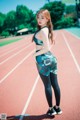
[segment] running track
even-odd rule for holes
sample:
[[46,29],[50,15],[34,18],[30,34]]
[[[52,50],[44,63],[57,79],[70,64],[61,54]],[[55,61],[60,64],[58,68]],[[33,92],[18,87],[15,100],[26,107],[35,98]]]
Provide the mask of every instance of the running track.
[[[54,35],[56,43],[55,45],[51,46],[51,50],[53,54],[57,57],[58,63],[58,79],[61,90],[61,106],[63,113],[62,115],[56,115],[55,118],[50,118],[45,115],[46,112],[48,108],[47,100],[46,102],[44,91],[44,87],[40,78],[38,74],[35,62],[33,55],[35,48],[35,44],[31,42],[32,35],[24,36],[23,40],[10,44],[0,48],[0,98],[0,113],[6,113],[8,117],[8,119],[15,120],[48,120],[52,119],[57,120],[80,120],[80,70],[80,39],[68,32],[64,30],[59,30],[55,31],[54,30]],[[55,104],[54,92],[53,95],[53,104]]]

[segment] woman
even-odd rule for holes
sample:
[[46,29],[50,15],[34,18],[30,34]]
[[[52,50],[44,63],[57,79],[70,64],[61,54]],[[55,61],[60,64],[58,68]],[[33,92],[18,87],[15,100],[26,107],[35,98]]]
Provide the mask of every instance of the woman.
[[[45,91],[46,96],[49,107],[49,111],[48,109],[47,114],[51,116],[57,114],[61,114],[62,112],[60,108],[60,89],[58,84],[57,75],[57,60],[55,56],[51,54],[49,45],[50,41],[51,43],[55,42],[53,40],[53,34],[52,29],[53,31],[51,20],[50,14],[48,10],[40,10],[37,14],[36,16],[38,25],[38,31],[34,34],[32,42],[33,41],[34,41],[36,45],[36,52],[34,54],[35,58],[38,71],[44,85]],[[53,107],[52,100],[52,90],[51,88],[53,87],[55,95],[56,103],[55,107],[54,105]]]

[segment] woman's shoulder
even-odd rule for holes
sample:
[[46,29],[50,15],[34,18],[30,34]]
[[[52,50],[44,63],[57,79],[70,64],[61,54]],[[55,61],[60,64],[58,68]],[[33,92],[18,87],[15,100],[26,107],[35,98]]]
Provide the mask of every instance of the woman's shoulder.
[[49,30],[48,27],[45,27],[41,29],[41,34],[49,35],[47,34],[49,34]]
[[48,27],[43,27],[41,30],[41,32],[48,32],[48,30],[49,32]]
[[43,34],[47,35],[49,32],[49,31],[48,27],[42,27],[41,29],[36,31],[35,34],[35,35],[38,34]]

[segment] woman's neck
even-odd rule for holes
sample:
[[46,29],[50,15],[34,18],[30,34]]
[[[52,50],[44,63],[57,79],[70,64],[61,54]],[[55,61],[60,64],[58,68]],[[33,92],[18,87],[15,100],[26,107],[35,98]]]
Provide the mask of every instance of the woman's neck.
[[41,26],[41,28],[46,27],[47,27],[46,23],[45,25]]
[[41,29],[47,27],[48,29],[47,25],[45,25],[41,27]]

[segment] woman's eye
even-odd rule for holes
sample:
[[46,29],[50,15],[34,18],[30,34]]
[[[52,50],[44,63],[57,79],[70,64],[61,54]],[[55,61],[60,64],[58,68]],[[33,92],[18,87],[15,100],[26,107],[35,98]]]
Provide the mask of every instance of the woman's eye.
[[42,19],[44,19],[43,16]]
[[42,19],[44,19],[44,17],[39,18]]
[[40,20],[45,18],[43,17],[37,17],[37,19],[41,19]]

